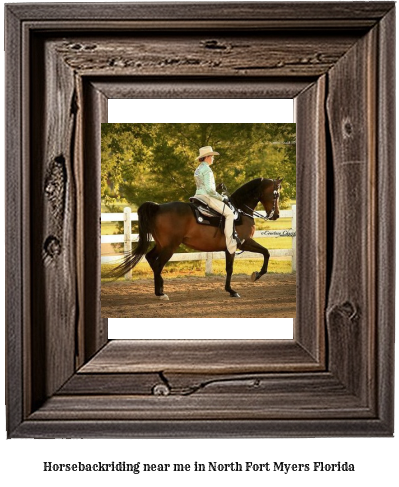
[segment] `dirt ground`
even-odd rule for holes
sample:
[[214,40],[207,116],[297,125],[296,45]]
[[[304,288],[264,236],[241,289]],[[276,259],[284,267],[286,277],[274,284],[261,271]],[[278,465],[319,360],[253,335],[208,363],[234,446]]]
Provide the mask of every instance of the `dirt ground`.
[[224,289],[224,277],[219,276],[205,277],[186,277],[170,279],[165,278],[164,285],[164,291],[169,297],[170,301],[161,301],[155,296],[153,280],[147,279],[128,282],[121,281],[102,284],[101,303],[102,317],[115,318],[162,318],[185,317],[192,318],[201,317],[224,318],[228,317],[259,318],[294,318],[296,310],[296,274],[267,274],[255,283],[251,282],[250,276],[239,275],[233,276],[232,285],[233,289],[240,294],[241,298],[232,298]]

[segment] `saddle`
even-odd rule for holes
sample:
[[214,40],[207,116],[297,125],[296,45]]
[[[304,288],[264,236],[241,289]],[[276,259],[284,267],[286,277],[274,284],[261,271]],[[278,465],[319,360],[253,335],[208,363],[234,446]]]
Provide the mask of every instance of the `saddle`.
[[[224,216],[208,206],[205,202],[195,197],[191,197],[189,203],[198,224],[211,226],[216,227],[221,227],[222,231],[224,228],[225,218]],[[226,203],[234,212],[234,225],[237,226],[241,224],[241,213],[230,203]]]

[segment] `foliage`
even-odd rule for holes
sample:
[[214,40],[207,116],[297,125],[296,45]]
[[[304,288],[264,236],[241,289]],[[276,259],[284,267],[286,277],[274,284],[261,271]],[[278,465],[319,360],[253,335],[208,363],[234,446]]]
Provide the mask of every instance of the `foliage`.
[[217,183],[224,182],[230,193],[246,182],[257,177],[276,178],[280,176],[284,178],[281,197],[281,203],[288,199],[296,199],[296,183],[295,124],[239,124],[197,123],[177,124],[135,124],[124,123],[110,124],[102,124],[101,150],[102,154],[101,188],[102,202],[108,206],[123,198],[135,209],[146,200],[161,203],[178,200],[185,201],[195,193],[194,171],[198,164],[196,159],[199,147],[210,145],[220,153],[212,167]]

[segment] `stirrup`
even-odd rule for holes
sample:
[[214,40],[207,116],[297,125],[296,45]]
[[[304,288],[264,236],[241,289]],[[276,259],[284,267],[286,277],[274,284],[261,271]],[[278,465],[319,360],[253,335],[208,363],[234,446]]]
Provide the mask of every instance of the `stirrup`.
[[237,243],[237,247],[241,245],[242,245],[243,241],[241,241],[241,240],[236,232],[233,233],[233,238],[235,239]]

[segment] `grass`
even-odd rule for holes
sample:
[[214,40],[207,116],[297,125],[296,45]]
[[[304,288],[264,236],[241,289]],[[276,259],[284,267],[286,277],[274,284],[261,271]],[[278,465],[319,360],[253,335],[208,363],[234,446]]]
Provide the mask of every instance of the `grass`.
[[[191,261],[189,262],[168,262],[165,267],[162,273],[164,277],[171,278],[200,277],[205,277],[205,261]],[[234,275],[250,275],[254,270],[259,271],[262,264],[262,260],[256,259],[247,259],[243,260],[236,260],[234,264]],[[292,267],[290,259],[270,259],[267,273],[292,273]],[[132,273],[132,280],[145,279],[152,279],[153,275],[152,270],[146,262],[140,262],[134,269]],[[225,276],[225,260],[213,260],[213,271],[212,275],[221,276]],[[112,281],[112,279],[106,277],[112,269],[116,267],[116,264],[102,264],[101,271],[102,282]],[[125,279],[122,276],[121,280]]]
[[117,224],[116,222],[102,222],[101,225],[101,235],[110,235],[117,234],[119,233],[118,229]]
[[[270,250],[273,249],[292,249],[292,237],[268,237],[264,238],[259,238],[253,239],[264,247]],[[198,252],[197,250],[189,249],[185,247],[186,251],[191,252]],[[123,252],[122,246],[120,251]],[[179,252],[180,246],[177,252]]]
[[279,218],[278,220],[274,221],[255,220],[256,226],[256,231],[263,230],[282,230],[291,228],[291,223],[292,219],[290,218]]

